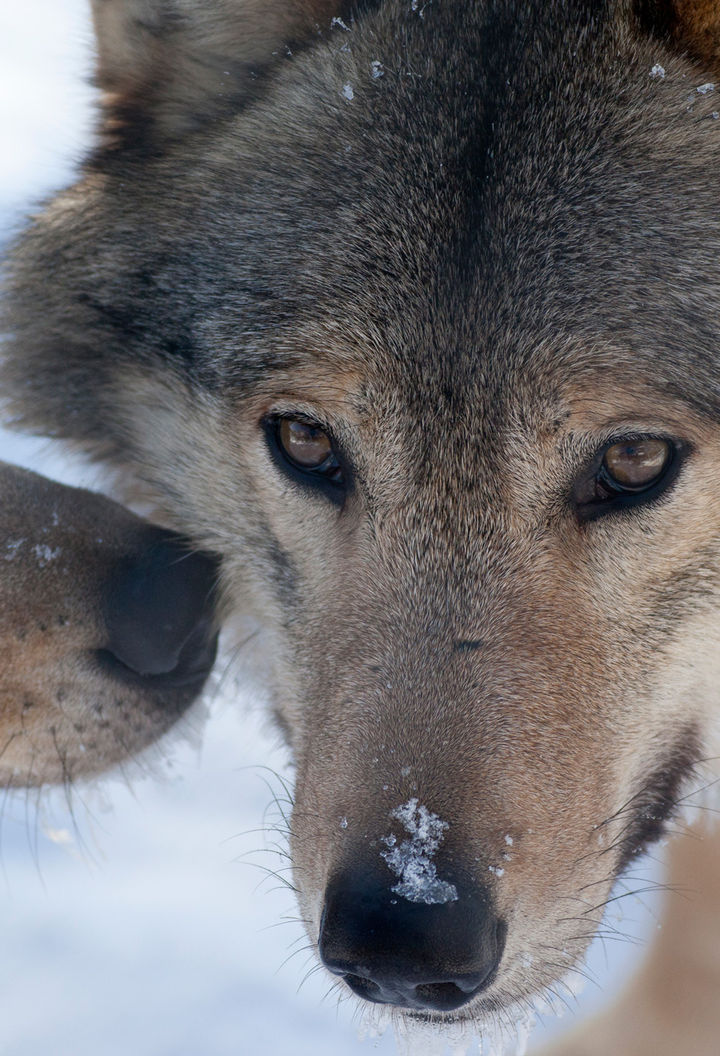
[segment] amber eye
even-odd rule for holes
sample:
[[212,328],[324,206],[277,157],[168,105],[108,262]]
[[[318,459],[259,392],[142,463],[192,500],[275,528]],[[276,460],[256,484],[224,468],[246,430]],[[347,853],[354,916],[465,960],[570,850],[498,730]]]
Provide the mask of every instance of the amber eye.
[[662,478],[672,459],[673,448],[667,440],[659,438],[620,441],[607,448],[602,461],[601,472],[602,481],[612,489],[618,492],[639,492],[650,488]]
[[274,420],[274,435],[277,448],[287,464],[311,481],[326,482],[338,487],[344,483],[342,471],[331,439],[327,433],[320,425],[301,418],[281,417]]
[[278,429],[278,439],[284,454],[288,457],[300,468],[314,470],[319,470],[332,455],[332,444],[326,433],[320,428],[299,420],[284,418],[279,420]]
[[690,445],[681,440],[654,436],[633,436],[618,439],[599,450],[585,471],[576,481],[573,488],[574,507],[581,522],[593,521],[607,514],[617,513],[654,502],[670,489],[680,473],[690,452]]

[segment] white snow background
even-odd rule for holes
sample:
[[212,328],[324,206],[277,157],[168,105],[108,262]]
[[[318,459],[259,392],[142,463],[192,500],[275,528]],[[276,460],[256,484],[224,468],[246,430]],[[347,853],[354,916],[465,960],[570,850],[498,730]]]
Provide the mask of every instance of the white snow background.
[[[269,842],[259,830],[269,798],[261,766],[283,771],[284,754],[245,694],[227,688],[212,706],[201,749],[170,738],[165,775],[127,781],[120,775],[106,778],[98,788],[79,790],[71,813],[62,794],[15,793],[0,800],[0,1053],[5,1056],[340,1056],[396,1052],[394,1038],[360,1042],[354,1021],[355,1002],[337,1003],[325,972],[315,972],[298,988],[311,965],[291,894],[248,863],[277,868],[285,863],[268,852],[240,857]],[[92,58],[87,0],[0,0],[0,242],[43,195],[69,181],[89,135],[94,95],[87,81]],[[66,481],[98,487],[99,474],[77,468],[45,443],[0,432],[0,456]],[[629,944],[596,945],[590,955],[590,969],[600,985],[587,987],[579,1003],[581,1011],[594,1007],[627,976],[637,956]],[[653,915],[633,900],[620,927],[638,935],[657,926]],[[533,1036],[542,1039],[558,1029],[552,1019]]]

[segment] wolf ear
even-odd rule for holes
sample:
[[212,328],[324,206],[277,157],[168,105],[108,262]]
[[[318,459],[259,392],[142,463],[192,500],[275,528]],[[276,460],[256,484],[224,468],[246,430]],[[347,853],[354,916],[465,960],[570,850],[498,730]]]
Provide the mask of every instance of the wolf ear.
[[635,7],[640,23],[645,30],[665,39],[673,40],[677,46],[709,69],[720,73],[720,0],[636,0]]
[[114,147],[129,145],[158,149],[232,107],[254,98],[266,73],[293,50],[327,27],[342,6],[341,0],[92,0],[92,13],[97,43],[97,81],[104,93],[106,142]]

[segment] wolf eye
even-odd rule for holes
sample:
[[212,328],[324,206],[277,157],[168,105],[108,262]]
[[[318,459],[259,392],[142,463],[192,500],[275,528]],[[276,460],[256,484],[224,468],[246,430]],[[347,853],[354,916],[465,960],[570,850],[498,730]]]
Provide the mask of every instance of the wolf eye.
[[334,449],[332,440],[320,425],[301,418],[279,417],[274,420],[274,439],[278,450],[289,467],[308,477],[321,481],[326,481],[336,486],[342,486],[344,482],[343,473]]
[[592,520],[610,512],[650,502],[661,495],[674,481],[681,466],[683,445],[666,438],[649,436],[622,438],[608,445],[598,453],[587,471],[575,485],[573,497],[581,520]]
[[278,424],[278,439],[283,452],[297,467],[308,470],[321,471],[329,460],[333,458],[332,445],[330,439],[322,429],[300,420],[282,418]]
[[636,493],[652,487],[664,474],[669,465],[672,455],[672,448],[667,440],[656,438],[624,441],[611,445],[605,452],[601,466],[602,482],[619,492],[631,492]]

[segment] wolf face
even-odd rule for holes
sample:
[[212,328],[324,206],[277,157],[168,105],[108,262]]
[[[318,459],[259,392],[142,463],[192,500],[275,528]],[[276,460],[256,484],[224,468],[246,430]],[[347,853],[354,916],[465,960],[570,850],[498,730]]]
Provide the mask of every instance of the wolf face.
[[[686,779],[713,750],[720,630],[720,449],[718,425],[720,119],[711,75],[715,34],[669,6],[661,23],[625,3],[410,3],[388,0],[319,35],[307,28],[308,9],[289,11],[287,35],[306,45],[283,59],[259,42],[223,86],[224,54],[208,46],[205,75],[189,96],[137,46],[108,107],[103,139],[77,185],[57,198],[26,232],[13,255],[5,384],[20,424],[72,439],[149,489],[174,526],[223,558],[225,606],[258,618],[271,645],[269,689],[298,766],[292,849],[302,914],[325,964],[363,998],[439,1019],[487,1017],[531,998],[577,963],[594,931],[613,880],[672,814]],[[152,28],[164,55],[205,15],[188,3],[177,22]],[[233,41],[244,12],[222,8]],[[95,10],[102,37],[108,0]],[[702,58],[683,58],[678,38]]]

